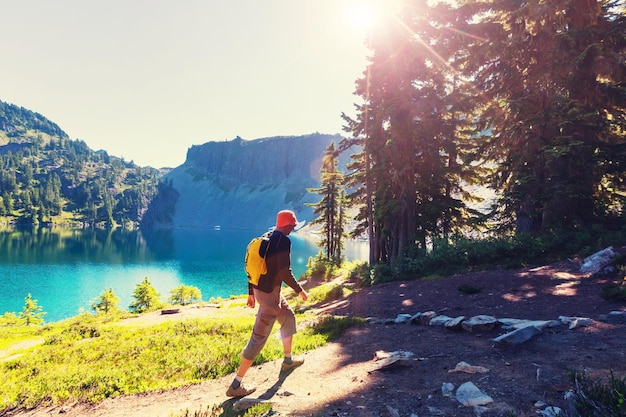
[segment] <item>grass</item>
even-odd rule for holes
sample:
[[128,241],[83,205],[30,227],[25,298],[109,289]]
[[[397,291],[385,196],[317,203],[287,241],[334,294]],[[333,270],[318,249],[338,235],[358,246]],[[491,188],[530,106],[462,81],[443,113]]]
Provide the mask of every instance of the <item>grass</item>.
[[171,417],[233,417],[237,416],[250,417],[258,417],[272,414],[272,408],[271,404],[265,403],[263,404],[258,404],[251,407],[243,412],[237,412],[232,409],[225,409],[220,406],[210,406],[203,410],[202,409],[194,411],[187,410],[181,414],[178,414]]
[[[84,314],[75,318],[44,326],[7,326],[0,317],[0,339],[5,348],[19,342],[38,339],[44,342],[27,348],[1,352],[0,359],[0,411],[12,408],[26,408],[63,403],[69,401],[82,401],[96,403],[104,399],[126,394],[134,394],[167,389],[217,378],[235,371],[240,363],[239,355],[249,336],[254,320],[254,310],[228,306],[221,317],[174,320],[155,325],[133,327],[115,322],[104,316]],[[316,348],[337,337],[348,327],[361,323],[355,319],[329,317],[313,320],[300,316],[299,321],[311,321],[314,325],[301,331],[294,340],[294,354]],[[279,337],[270,337],[266,347],[256,359],[255,365],[282,357]]]

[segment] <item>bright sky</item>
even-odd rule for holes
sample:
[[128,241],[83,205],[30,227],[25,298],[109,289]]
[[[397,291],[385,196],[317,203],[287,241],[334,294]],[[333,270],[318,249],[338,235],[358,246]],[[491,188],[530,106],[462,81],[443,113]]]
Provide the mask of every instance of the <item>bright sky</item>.
[[39,113],[56,123],[73,139],[81,139],[94,150],[104,149],[111,154],[143,166],[174,167],[183,163],[190,146],[212,141],[230,140],[237,136],[247,139],[318,132],[331,134],[342,133],[341,112],[354,116],[355,82],[366,68],[365,26],[354,22],[364,0],[116,0],[96,1],[74,0],[0,0],[0,58],[1,100]]

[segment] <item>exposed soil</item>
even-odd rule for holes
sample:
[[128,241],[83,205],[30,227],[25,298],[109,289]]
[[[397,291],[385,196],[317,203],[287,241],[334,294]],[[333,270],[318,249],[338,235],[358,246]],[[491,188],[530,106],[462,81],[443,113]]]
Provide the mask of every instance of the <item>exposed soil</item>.
[[[516,270],[479,272],[426,281],[395,282],[362,289],[346,299],[316,307],[322,313],[393,319],[404,313],[412,314],[433,310],[451,317],[461,316],[490,315],[500,318],[555,320],[562,316],[592,318],[593,322],[590,326],[569,330],[566,324],[543,330],[541,334],[514,348],[495,348],[492,339],[504,332],[499,327],[483,333],[456,332],[442,327],[405,324],[369,324],[350,330],[338,341],[303,355],[305,364],[286,375],[281,375],[278,361],[251,368],[244,381],[246,385],[256,385],[259,389],[250,397],[268,399],[277,413],[292,416],[432,416],[436,415],[451,416],[537,416],[538,402],[565,408],[564,394],[573,387],[570,377],[571,371],[583,371],[594,377],[606,377],[611,370],[619,377],[626,375],[626,326],[606,323],[598,320],[600,316],[614,310],[626,310],[624,303],[610,303],[600,297],[600,286],[618,278],[614,276],[592,276],[580,273],[578,261],[565,261],[546,266]],[[74,404],[24,411],[13,415],[37,417],[50,416],[178,416],[188,409],[191,415],[214,405],[232,407],[236,402],[224,395],[233,375],[223,378],[168,391],[109,399],[97,405]],[[469,380],[495,401],[481,409],[462,406],[454,397],[442,395],[442,383],[451,383],[458,387]],[[375,352],[407,351],[416,354],[408,366],[381,371],[373,359]],[[461,361],[489,369],[487,373],[450,372]],[[180,314],[145,317],[141,320],[169,320],[189,316],[191,309]],[[468,295],[459,291],[460,284],[482,289],[478,294]],[[196,309],[195,314],[211,314],[212,309]]]

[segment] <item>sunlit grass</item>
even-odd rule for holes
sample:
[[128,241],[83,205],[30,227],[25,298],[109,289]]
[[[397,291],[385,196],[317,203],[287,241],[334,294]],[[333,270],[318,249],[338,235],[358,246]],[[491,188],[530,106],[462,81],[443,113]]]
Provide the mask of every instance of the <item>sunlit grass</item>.
[[[29,340],[42,339],[44,343],[18,350],[13,354],[0,357],[0,410],[14,407],[25,408],[75,401],[98,402],[110,397],[168,389],[221,377],[236,370],[240,362],[240,353],[247,341],[254,322],[254,315],[241,309],[241,314],[236,314],[236,307],[229,307],[229,313],[218,317],[171,320],[152,326],[123,326],[104,317],[85,314],[73,319],[41,327],[31,326],[14,327],[11,332],[0,326],[0,335],[7,336],[6,346]],[[341,334],[347,327],[358,324],[359,320],[329,317],[314,320],[300,315],[298,322],[313,322],[313,326],[301,330],[294,340],[294,354],[319,347]],[[265,348],[254,362],[258,364],[280,358],[283,350],[276,327]]]

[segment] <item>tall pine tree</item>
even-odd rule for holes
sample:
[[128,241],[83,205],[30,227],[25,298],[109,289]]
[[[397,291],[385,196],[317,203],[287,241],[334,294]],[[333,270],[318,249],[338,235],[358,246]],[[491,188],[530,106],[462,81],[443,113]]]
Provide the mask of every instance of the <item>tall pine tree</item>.
[[321,200],[317,203],[309,204],[314,210],[314,214],[319,215],[309,223],[315,225],[320,225],[322,237],[318,245],[324,249],[326,259],[335,265],[340,265],[342,260],[343,239],[345,234],[345,207],[344,176],[338,168],[338,152],[336,151],[334,142],[331,142],[324,154],[322,166],[320,170],[321,176],[321,187],[308,189],[309,192],[317,194],[321,196]]

